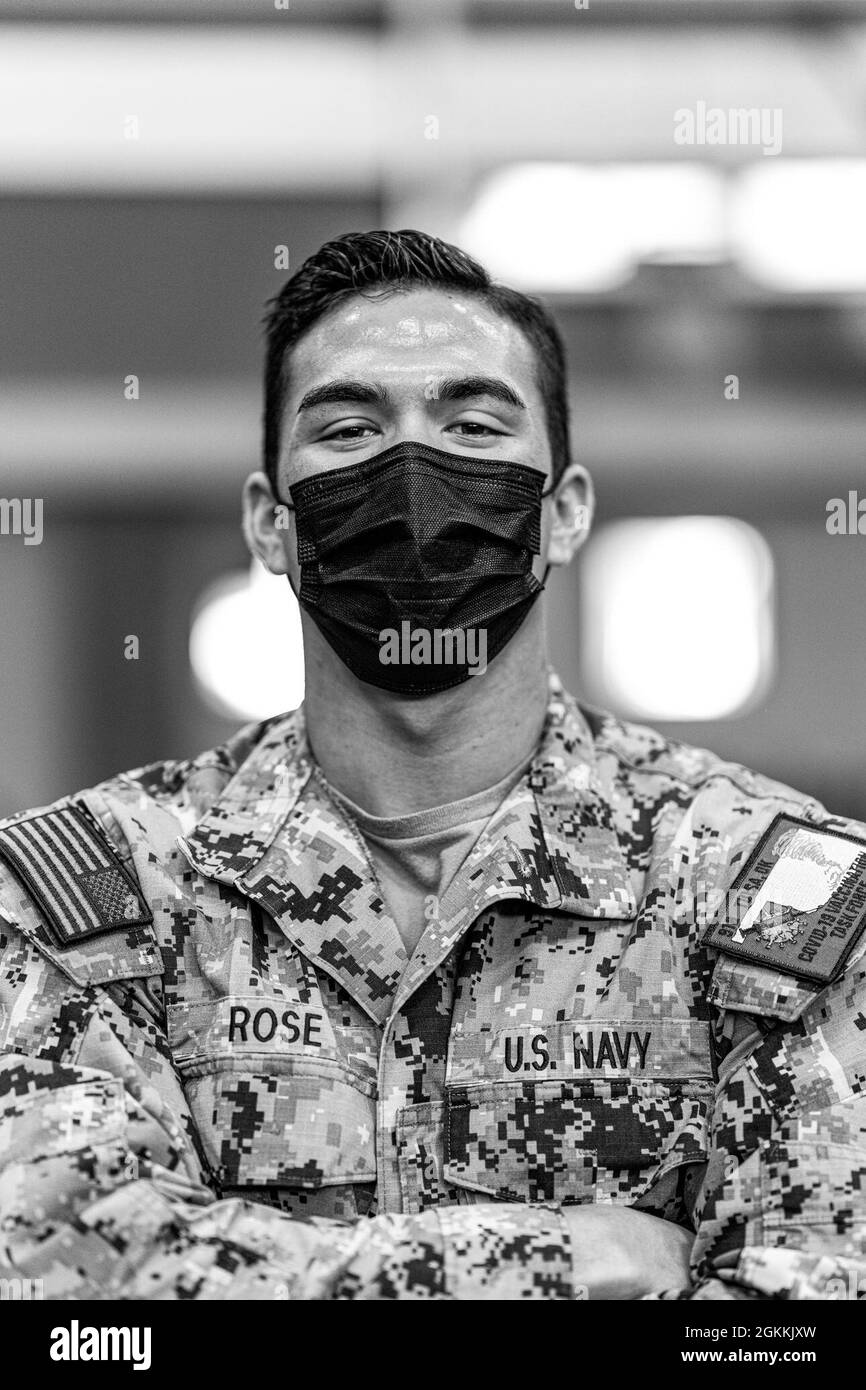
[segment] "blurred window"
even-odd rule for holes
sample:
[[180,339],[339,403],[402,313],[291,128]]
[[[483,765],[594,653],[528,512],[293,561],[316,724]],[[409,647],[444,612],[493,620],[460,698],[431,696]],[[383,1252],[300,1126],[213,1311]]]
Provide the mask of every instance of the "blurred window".
[[772,601],[773,563],[768,546],[756,529],[737,519],[702,516],[625,520],[605,526],[589,545],[583,560],[581,642],[585,690],[591,699],[626,716],[652,720],[710,720],[745,712],[765,695],[772,675],[774,644]]
[[804,160],[758,162],[745,169],[737,179],[731,219],[732,252],[745,272],[755,280],[781,292],[840,293],[866,290],[866,159]]
[[639,263],[712,264],[731,259],[757,284],[782,293],[848,293],[866,290],[866,240],[863,211],[866,206],[866,159],[751,159],[734,171],[699,161],[583,164],[538,161],[504,166],[483,180],[460,226],[457,239],[497,277],[534,292],[606,293],[627,284]]
[[603,292],[627,283],[638,261],[649,260],[713,263],[724,255],[724,180],[720,171],[698,162],[677,163],[577,165],[539,162],[508,166],[486,179],[461,226],[458,240],[465,249],[480,259],[494,275],[525,290]]
[[189,647],[190,664],[198,686],[207,703],[220,714],[233,718],[260,719],[297,707],[304,698],[304,663],[299,606],[285,576],[272,576],[255,560],[248,572],[234,572],[208,586],[197,603],[191,625]]

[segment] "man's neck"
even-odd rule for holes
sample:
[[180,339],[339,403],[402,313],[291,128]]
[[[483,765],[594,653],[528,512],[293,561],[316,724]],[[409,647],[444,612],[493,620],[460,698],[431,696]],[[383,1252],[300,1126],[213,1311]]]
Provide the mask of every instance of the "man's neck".
[[305,655],[307,663],[305,714],[310,747],[327,780],[342,794],[375,816],[402,816],[465,798],[496,784],[528,758],[539,741],[548,701],[547,671],[541,614],[533,613],[487,671],[437,695],[415,699],[398,697],[357,680],[312,626],[305,623]]

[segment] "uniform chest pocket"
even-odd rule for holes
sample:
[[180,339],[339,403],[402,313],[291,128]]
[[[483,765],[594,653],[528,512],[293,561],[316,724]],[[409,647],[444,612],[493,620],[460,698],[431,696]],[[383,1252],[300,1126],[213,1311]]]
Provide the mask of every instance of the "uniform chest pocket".
[[704,1161],[707,1154],[707,1124],[713,1088],[709,1082],[671,1083],[612,1081],[510,1083],[448,1088],[444,1174],[450,1182],[502,1200],[576,1203],[600,1201],[633,1202],[654,1182],[681,1164]]
[[374,1042],[368,1029],[346,1027],[337,1036],[325,1010],[285,998],[238,995],[210,1001],[169,1006],[168,1015],[169,1040],[205,1157],[220,1185],[313,1189],[349,1183],[371,1183],[375,1178],[376,1071]]
[[444,1176],[453,1184],[503,1200],[581,1202],[612,1201],[632,1203],[680,1165],[704,1162],[708,1152],[708,1128],[714,1090],[708,1026],[692,1020],[578,1020],[538,1026],[452,1035],[446,1089]]

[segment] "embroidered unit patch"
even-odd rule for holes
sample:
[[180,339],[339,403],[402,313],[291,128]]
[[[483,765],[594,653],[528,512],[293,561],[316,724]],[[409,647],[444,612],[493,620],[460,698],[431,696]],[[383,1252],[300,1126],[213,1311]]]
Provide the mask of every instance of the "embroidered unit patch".
[[866,842],[781,813],[777,816],[737,877],[722,906],[704,934],[703,943],[730,955],[826,985],[836,977],[866,924]]

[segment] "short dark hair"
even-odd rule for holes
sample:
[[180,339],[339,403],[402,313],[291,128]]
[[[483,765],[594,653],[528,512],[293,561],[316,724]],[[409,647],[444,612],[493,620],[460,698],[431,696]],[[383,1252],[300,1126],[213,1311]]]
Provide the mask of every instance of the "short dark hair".
[[383,289],[404,290],[424,286],[456,290],[473,294],[522,331],[535,352],[538,385],[543,397],[553,465],[553,479],[558,481],[570,457],[565,355],[561,334],[548,311],[534,298],[493,281],[481,265],[456,246],[417,230],[377,231],[344,234],[328,242],[306,260],[268,305],[265,320],[267,342],[264,391],[264,468],[275,491],[289,354],[307,330],[342,300],[354,294]]

